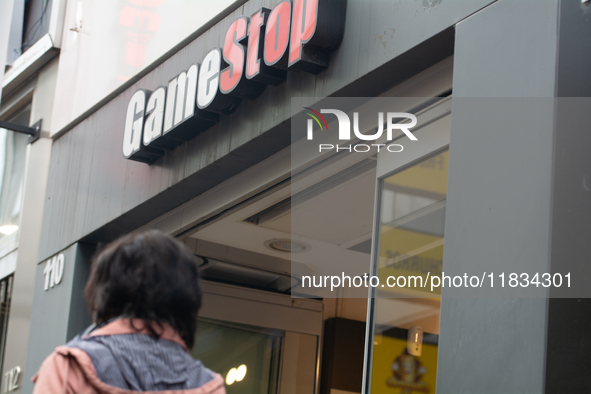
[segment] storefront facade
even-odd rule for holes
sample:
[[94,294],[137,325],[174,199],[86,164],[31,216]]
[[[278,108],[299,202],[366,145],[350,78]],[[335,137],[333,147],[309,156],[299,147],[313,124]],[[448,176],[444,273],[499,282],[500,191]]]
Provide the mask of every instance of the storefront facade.
[[[365,233],[345,232],[328,239],[320,222],[298,236],[304,248],[335,245],[368,264],[360,269],[368,272],[390,238],[403,237],[417,222],[383,229],[400,218],[388,202],[405,197],[414,208],[404,214],[429,211],[430,227],[407,242],[430,248],[414,255],[450,270],[476,267],[483,270],[546,269],[589,254],[579,234],[589,232],[588,190],[581,186],[591,136],[573,125],[568,134],[557,126],[569,113],[539,111],[549,104],[515,105],[516,98],[586,97],[591,94],[590,49],[590,11],[577,1],[435,1],[395,2],[339,0],[300,1],[248,0],[186,45],[122,85],[104,101],[59,130],[54,130],[25,367],[17,390],[32,391],[30,379],[49,352],[78,333],[90,322],[81,294],[96,247],[130,231],[155,228],[180,238],[202,259],[205,295],[195,355],[228,377],[234,358],[246,357],[249,372],[244,379],[227,378],[228,392],[302,393],[383,392],[402,389],[391,370],[410,327],[424,327],[423,356],[425,383],[434,392],[554,392],[557,384],[566,391],[582,392],[589,384],[574,378],[588,364],[583,316],[588,300],[454,297],[408,302],[342,293],[335,297],[293,298],[303,274],[313,275],[317,267],[280,246],[293,232],[296,197],[310,195],[314,182],[328,186],[310,197],[298,200],[299,217],[314,219],[314,213],[332,207],[321,199],[334,193],[369,202],[359,222],[370,227]],[[406,150],[404,156],[380,154],[348,160],[329,154],[321,162],[294,164],[291,120],[294,106],[317,108],[325,97],[379,97],[418,97],[419,136],[429,142]],[[225,359],[206,347],[213,337],[221,343],[248,343],[242,355],[228,346]],[[564,325],[581,348],[565,356]],[[487,105],[503,113],[475,111],[472,98],[491,98]],[[335,213],[348,208],[344,199],[334,201]]]

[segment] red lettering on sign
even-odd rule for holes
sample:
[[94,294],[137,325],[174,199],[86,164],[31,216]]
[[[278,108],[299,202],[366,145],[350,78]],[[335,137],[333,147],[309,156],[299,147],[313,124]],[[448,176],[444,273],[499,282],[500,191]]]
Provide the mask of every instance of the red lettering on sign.
[[244,46],[238,42],[242,40],[247,36],[248,19],[245,17],[240,17],[232,23],[227,32],[223,48],[223,54],[224,60],[230,65],[222,71],[220,77],[220,89],[223,93],[227,93],[235,89],[239,82],[243,74],[245,57],[244,50]]
[[277,63],[282,58],[286,51],[289,40],[290,23],[291,9],[289,1],[284,1],[275,7],[269,16],[266,31],[265,37],[264,60],[267,65],[272,65]]
[[251,16],[250,23],[248,30],[248,42],[246,66],[246,77],[250,79],[255,76],[260,72],[260,62],[259,51],[260,31],[265,21],[264,15],[262,10]]
[[316,29],[317,22],[318,0],[294,0],[290,50],[289,57],[289,66],[297,62],[301,57],[303,44],[307,43],[313,36]]

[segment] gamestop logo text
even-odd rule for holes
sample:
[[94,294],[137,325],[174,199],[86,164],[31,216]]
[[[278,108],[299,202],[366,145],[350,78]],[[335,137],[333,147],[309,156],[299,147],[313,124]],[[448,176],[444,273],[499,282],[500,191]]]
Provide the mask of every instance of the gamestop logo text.
[[398,133],[394,134],[394,130],[402,131],[410,140],[417,141],[417,138],[409,130],[417,125],[417,119],[415,115],[409,113],[395,112],[378,112],[378,125],[374,134],[365,134],[360,131],[359,124],[359,112],[353,112],[353,124],[346,112],[336,109],[321,109],[319,112],[305,106],[306,113],[312,118],[307,120],[307,140],[313,140],[314,136],[314,120],[322,130],[328,130],[327,122],[322,114],[332,114],[336,116],[338,124],[338,135],[340,141],[350,141],[352,137],[351,130],[353,131],[355,137],[363,141],[376,141],[382,138],[384,131],[386,132],[386,143],[371,143],[373,144],[360,143],[347,145],[329,144],[319,144],[319,152],[326,150],[333,150],[340,151],[345,150],[351,152],[368,152],[374,148],[379,152],[382,148],[390,152],[402,152],[403,146],[399,144],[387,144],[400,134]]
[[150,89],[140,88],[130,98],[125,117],[122,151],[125,158],[150,164],[157,161],[178,146],[217,124],[223,116],[230,116],[238,107],[243,100],[255,100],[270,85],[280,85],[288,78],[288,71],[294,70],[316,74],[329,67],[330,53],[340,46],[343,37],[347,0],[282,0],[272,9],[262,7],[252,14],[240,16],[229,24],[224,34],[220,36],[220,26],[227,24],[225,19],[212,29],[207,40],[222,46],[212,48],[200,59],[201,48],[190,45],[183,49],[183,57],[187,59],[186,68],[160,85]]

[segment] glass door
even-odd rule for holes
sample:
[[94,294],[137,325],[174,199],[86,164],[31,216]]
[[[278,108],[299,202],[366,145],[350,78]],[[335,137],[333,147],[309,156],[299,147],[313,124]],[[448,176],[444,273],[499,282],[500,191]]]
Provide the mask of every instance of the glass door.
[[385,394],[435,393],[436,383],[440,304],[440,288],[430,286],[432,277],[441,275],[443,264],[444,231],[448,165],[451,98],[444,98],[418,114],[420,129],[416,129],[415,135],[419,140],[405,145],[405,151],[395,154],[385,151],[378,153],[376,204],[374,224],[374,242],[372,248],[372,274],[380,277],[380,283],[387,285],[372,289],[369,302],[364,383],[364,393]]
[[321,301],[304,299],[295,301],[289,295],[279,294],[225,284],[202,281],[204,302],[200,313],[192,356],[202,361],[205,366],[222,375],[225,380],[227,393],[255,394],[312,394],[318,391],[318,372],[321,343],[323,306]]
[[192,353],[193,357],[200,360],[209,368],[220,373],[225,378],[226,393],[257,394],[276,394],[279,372],[281,343],[285,333],[280,330],[273,330],[244,325],[232,324],[206,319],[200,319]]

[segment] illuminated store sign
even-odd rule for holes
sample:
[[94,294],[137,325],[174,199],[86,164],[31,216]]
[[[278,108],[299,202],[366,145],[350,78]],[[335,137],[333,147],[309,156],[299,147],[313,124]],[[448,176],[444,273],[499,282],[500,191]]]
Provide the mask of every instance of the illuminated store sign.
[[226,115],[233,112],[243,98],[252,99],[260,95],[268,84],[278,85],[287,78],[287,70],[298,70],[311,73],[318,73],[327,67],[330,52],[340,45],[344,31],[346,0],[294,0],[280,2],[273,10],[262,8],[250,17],[242,16],[233,21],[226,33],[223,48],[213,48],[200,63],[194,63],[169,81],[167,86],[161,86],[152,91],[141,89],[134,93],[128,105],[124,129],[123,154],[126,158],[150,164],[180,144],[193,138],[219,121],[220,114]]

